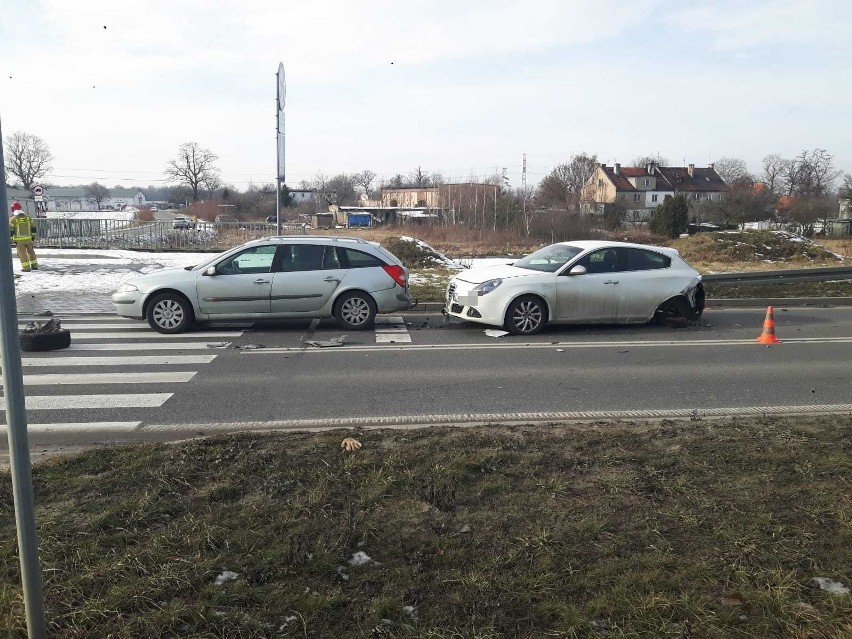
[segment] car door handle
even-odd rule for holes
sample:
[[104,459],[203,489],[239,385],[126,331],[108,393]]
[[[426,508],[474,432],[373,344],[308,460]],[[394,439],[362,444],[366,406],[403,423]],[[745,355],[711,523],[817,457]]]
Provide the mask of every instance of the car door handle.
[[617,284],[620,282],[617,280],[608,280],[603,283],[607,284]]
[[323,281],[328,282],[340,282],[340,279],[329,276],[327,277],[325,277]]
[[269,283],[269,280],[259,279],[254,280],[255,285],[256,284],[264,284]]

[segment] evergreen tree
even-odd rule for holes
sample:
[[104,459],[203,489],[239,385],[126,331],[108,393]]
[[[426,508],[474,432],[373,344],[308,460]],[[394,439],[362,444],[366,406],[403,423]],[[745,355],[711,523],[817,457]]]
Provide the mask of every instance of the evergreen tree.
[[672,238],[676,238],[682,233],[686,232],[688,225],[688,214],[689,204],[684,194],[678,194],[673,197],[667,196],[664,202],[653,212],[650,222],[650,228],[654,233]]

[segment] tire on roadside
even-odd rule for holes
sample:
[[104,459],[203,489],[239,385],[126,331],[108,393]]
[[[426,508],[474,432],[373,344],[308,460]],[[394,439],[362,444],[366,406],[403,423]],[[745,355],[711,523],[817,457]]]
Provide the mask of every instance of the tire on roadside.
[[532,295],[524,295],[512,301],[507,310],[504,321],[504,329],[515,335],[532,335],[541,331],[548,319],[548,311],[545,302],[539,297]]
[[67,348],[71,343],[70,331],[66,329],[61,329],[57,331],[38,333],[19,333],[19,343],[21,351],[38,352],[57,350]]
[[342,294],[336,301],[334,307],[334,318],[343,329],[355,331],[371,329],[374,325],[377,309],[376,303],[369,294],[358,291],[353,291]]
[[191,324],[193,320],[193,312],[190,303],[182,296],[175,293],[163,293],[152,298],[146,307],[146,317],[150,327],[156,331],[165,334],[172,334],[184,332]]

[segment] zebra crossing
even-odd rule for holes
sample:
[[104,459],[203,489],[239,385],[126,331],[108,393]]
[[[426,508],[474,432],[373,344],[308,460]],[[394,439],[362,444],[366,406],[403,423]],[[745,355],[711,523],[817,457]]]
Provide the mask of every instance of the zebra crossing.
[[[189,383],[203,367],[213,362],[220,355],[209,348],[207,344],[238,338],[250,324],[244,323],[219,324],[211,330],[173,335],[156,333],[143,322],[106,315],[74,315],[61,317],[62,326],[72,332],[72,344],[66,349],[41,353],[21,352],[21,359],[29,431],[38,431],[87,429],[132,430],[142,423],[142,411],[163,406],[175,393],[167,390],[174,385]],[[79,416],[94,417],[103,412],[106,421],[80,421]],[[24,328],[30,321],[46,319],[21,317],[18,328]],[[0,404],[0,417],[5,418],[5,405]]]
[[[208,325],[204,331],[175,334],[160,334],[150,329],[146,323],[105,314],[101,315],[70,315],[61,317],[62,326],[72,332],[72,345],[59,351],[20,353],[29,431],[34,432],[88,430],[132,431],[143,423],[144,411],[163,407],[174,395],[174,385],[190,383],[203,368],[223,354],[210,346],[239,338],[252,322],[224,322]],[[378,316],[374,331],[377,344],[409,344],[412,340],[402,316]],[[0,401],[0,433],[5,432],[5,405]],[[19,317],[19,329],[32,321],[48,319],[40,317]]]

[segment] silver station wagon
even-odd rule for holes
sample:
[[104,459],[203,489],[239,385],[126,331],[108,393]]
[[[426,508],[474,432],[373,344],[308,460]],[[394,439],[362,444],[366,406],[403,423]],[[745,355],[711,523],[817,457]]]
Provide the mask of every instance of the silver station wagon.
[[180,333],[194,322],[239,319],[333,318],[346,330],[363,330],[373,325],[376,314],[409,310],[415,302],[408,290],[408,271],[397,257],[376,243],[357,238],[333,237],[300,237],[272,237],[252,241],[225,252],[195,266],[157,271],[125,281],[111,297],[118,314],[129,318],[146,319],[152,328],[161,333]]

